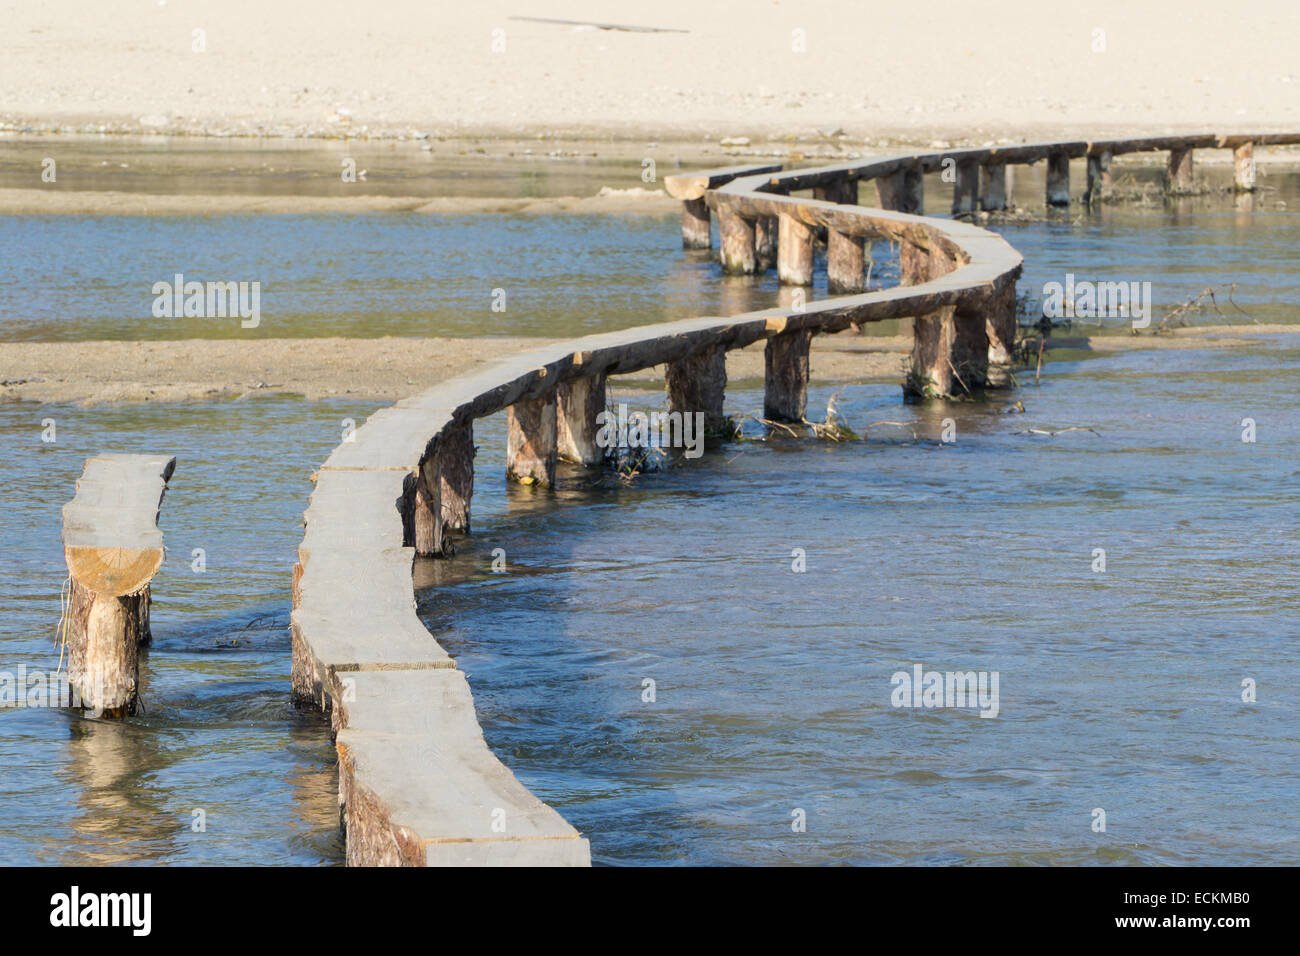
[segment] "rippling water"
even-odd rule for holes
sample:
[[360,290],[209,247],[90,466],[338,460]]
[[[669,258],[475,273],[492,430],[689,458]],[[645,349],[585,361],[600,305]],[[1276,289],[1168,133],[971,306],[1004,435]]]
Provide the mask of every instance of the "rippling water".
[[[684,466],[624,483],[568,470],[554,494],[504,486],[502,417],[480,422],[476,534],[453,560],[418,565],[422,615],[469,676],[489,742],[524,782],[588,835],[598,863],[1294,862],[1297,856],[1295,732],[1298,481],[1300,340],[1278,334],[1251,348],[1148,351],[1051,361],[1041,384],[987,404],[903,406],[896,385],[848,386],[839,407],[866,442],[742,441]],[[288,700],[289,579],[312,470],[338,441],[341,418],[363,419],[375,406],[278,398],[222,404],[110,407],[0,405],[5,508],[0,509],[0,670],[53,668],[62,566],[58,517],[86,457],[104,451],[168,451],[180,460],[161,517],[170,555],[155,583],[154,644],[143,665],[145,714],[111,726],[47,710],[0,710],[0,760],[19,771],[0,775],[0,862],[339,863],[334,754],[323,718],[293,709]],[[709,261],[680,252],[672,217],[200,217],[193,219],[0,216],[0,339],[149,338],[236,333],[148,319],[148,284],[171,271],[274,278],[259,335],[566,334],[756,307],[776,299],[774,279],[721,281]],[[1022,289],[1064,276],[1152,281],[1158,315],[1208,286],[1239,282],[1235,300],[1262,322],[1297,322],[1298,176],[1290,172],[1246,214],[1221,198],[1004,228],[1028,261]],[[999,672],[1000,715],[891,707],[890,676],[919,662],[927,669]],[[758,411],[762,383],[736,382],[728,408]],[[504,317],[485,308],[499,275],[514,292]],[[487,570],[494,547],[507,550],[508,573]],[[1258,682],[1258,703],[1241,703],[1242,679]],[[955,420],[956,443],[938,442],[943,417]],[[1241,442],[1241,419],[1257,422],[1258,442]],[[1107,833],[1091,832],[1092,809],[1106,809]],[[39,440],[45,418],[57,421],[57,443]],[[831,390],[813,388],[809,413],[824,407]],[[1106,549],[1107,572],[1092,572],[1093,549]],[[207,571],[191,570],[192,549],[205,549]],[[1089,425],[1054,437],[1017,432]],[[790,570],[794,548],[806,552],[807,572]],[[806,811],[807,832],[791,832],[794,809]],[[206,811],[206,833],[193,831],[194,810]],[[656,701],[642,701],[645,679],[656,681]],[[893,281],[886,249],[876,277]]]
[[[677,470],[637,478],[630,487],[569,472],[549,507],[514,507],[487,520],[442,574],[466,583],[424,592],[424,618],[469,676],[489,741],[523,781],[590,837],[595,860],[607,863],[1293,863],[1300,848],[1295,774],[1298,580],[1294,540],[1300,509],[1300,421],[1283,382],[1299,380],[1300,338],[1289,336],[1252,351],[1153,353],[1053,366],[1043,386],[1020,391],[1026,414],[1002,414],[1012,399],[983,406],[901,407],[895,387],[848,388],[839,405],[855,429],[888,418],[864,443],[744,442]],[[999,672],[1000,715],[984,720],[973,711],[891,707],[891,675],[919,664],[934,670]],[[487,476],[500,473],[499,434],[482,435]],[[1049,437],[1016,433],[1072,425],[1096,428]],[[507,551],[509,573],[489,573],[492,548]],[[1241,417],[1258,422],[1258,442],[1241,442]],[[939,443],[943,416],[955,419],[957,442]],[[1257,681],[1259,702],[1242,704],[1242,679]],[[737,409],[760,405],[760,392],[732,394]],[[1107,833],[1091,832],[1093,808],[1107,811]],[[807,832],[791,832],[794,809],[807,811]],[[792,549],[805,549],[807,571],[792,572]],[[1093,572],[1094,548],[1106,549],[1106,573]],[[656,702],[643,701],[644,679],[656,681]],[[506,495],[498,480],[484,488],[486,500]]]

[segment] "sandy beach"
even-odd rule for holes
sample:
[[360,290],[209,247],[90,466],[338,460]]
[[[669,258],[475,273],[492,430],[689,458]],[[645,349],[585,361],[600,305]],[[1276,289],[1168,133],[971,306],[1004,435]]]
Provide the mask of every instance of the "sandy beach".
[[1099,0],[1075,11],[1028,0],[975,0],[952,9],[903,4],[869,6],[846,0],[732,0],[711,4],[666,0],[651,6],[578,0],[489,0],[463,5],[384,0],[361,7],[340,1],[230,0],[221,3],[154,0],[127,5],[54,0],[38,4],[6,3],[0,43],[0,129],[69,130],[233,136],[492,136],[665,138],[776,137],[790,140],[868,142],[890,137],[978,142],[1012,138],[1282,127],[1300,125],[1300,70],[1294,53],[1300,36],[1300,8],[1288,0],[1264,0],[1231,8],[1209,0],[1137,5],[1123,0]]
[[[276,394],[300,395],[309,400],[336,398],[391,402],[517,351],[549,345],[551,340],[532,338],[384,338],[372,339],[331,338],[299,339],[0,343],[0,400],[98,404],[229,400]],[[1257,347],[1274,335],[1300,332],[1300,325],[1205,325],[1175,329],[1159,335],[1054,335],[1049,356],[1102,354],[1139,349],[1234,348]],[[881,336],[844,334],[814,338],[810,373],[816,383],[898,382],[911,344],[910,335]],[[727,353],[728,380],[761,384],[764,371],[763,343]],[[663,368],[653,368],[615,379],[615,387],[645,394],[663,390]]]

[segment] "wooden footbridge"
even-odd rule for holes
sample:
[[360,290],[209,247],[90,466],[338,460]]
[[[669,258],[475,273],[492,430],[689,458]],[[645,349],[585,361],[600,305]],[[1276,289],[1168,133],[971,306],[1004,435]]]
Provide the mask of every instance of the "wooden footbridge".
[[[1086,201],[1100,198],[1111,158],[1131,151],[1168,151],[1172,185],[1190,184],[1193,149],[1233,149],[1238,189],[1254,189],[1253,146],[1300,142],[1300,135],[1206,135],[1086,143],[1071,142],[900,155],[809,169],[749,166],[668,178],[668,192],[683,201],[682,237],[686,247],[708,247],[710,218],[717,216],[723,270],[747,274],[775,266],[783,283],[806,285],[812,280],[816,236],[825,231],[830,299],[733,316],[698,318],[592,335],[514,355],[482,371],[450,380],[376,413],[328,458],[317,474],[294,576],[293,694],[330,712],[337,745],[349,865],[589,864],[589,845],[573,827],[521,785],[484,743],[467,681],[417,617],[412,584],[413,558],[445,554],[450,536],[470,533],[475,419],[504,410],[508,417],[507,475],[538,486],[553,483],[557,457],[592,466],[600,464],[596,416],[605,407],[606,377],[664,365],[671,410],[702,413],[715,430],[725,421],[726,351],[766,342],[766,416],[779,422],[804,419],[811,337],[885,319],[913,317],[914,341],[907,391],[920,397],[958,395],[1007,384],[1021,256],[1001,236],[965,222],[921,216],[923,173],[952,168],[954,212],[1005,207],[1007,165],[1046,161],[1046,203],[1070,202],[1070,160],[1084,159]],[[864,241],[887,239],[900,245],[902,285],[864,293]],[[857,205],[863,183],[874,182],[877,209]]]

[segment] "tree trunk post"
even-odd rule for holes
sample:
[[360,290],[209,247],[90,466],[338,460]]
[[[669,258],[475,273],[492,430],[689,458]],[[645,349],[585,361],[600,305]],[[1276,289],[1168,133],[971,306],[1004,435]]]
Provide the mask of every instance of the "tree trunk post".
[[778,225],[776,217],[762,217],[755,222],[755,251],[757,263],[757,270],[761,272],[773,267],[777,264],[778,250]]
[[778,422],[803,422],[806,412],[807,386],[809,375],[809,354],[812,330],[802,329],[778,334],[767,339],[765,347],[765,385],[764,418]]
[[411,519],[411,542],[417,555],[425,557],[442,557],[447,555],[441,501],[441,481],[439,456],[435,453],[420,464],[410,499]]
[[473,492],[475,451],[473,435],[473,423],[471,421],[459,426],[450,426],[444,432],[438,447],[441,513],[444,529],[467,534],[471,531],[471,501]]
[[1181,194],[1192,191],[1194,182],[1193,159],[1193,149],[1174,149],[1170,150],[1167,163],[1168,189],[1170,193]]
[[865,287],[865,259],[862,237],[846,235],[834,229],[828,229],[827,244],[827,257],[828,289],[831,294],[849,294],[862,292]]
[[1046,202],[1048,206],[1062,207],[1068,206],[1070,201],[1069,182],[1069,157],[1066,152],[1059,150],[1054,150],[1049,153],[1047,160],[1046,185]]
[[587,466],[601,465],[605,457],[606,449],[598,445],[596,440],[600,427],[597,423],[597,416],[606,410],[606,377],[603,373],[570,380],[560,384],[557,393],[557,453],[559,458]]
[[711,244],[710,237],[710,211],[705,199],[701,198],[683,200],[682,220],[681,225],[683,247],[687,249],[709,249]]
[[1086,186],[1084,200],[1090,206],[1110,197],[1112,183],[1109,171],[1112,157],[1109,151],[1094,154],[1090,152],[1086,158]]
[[779,234],[777,256],[778,277],[781,283],[787,285],[807,286],[812,284],[814,234],[811,227],[786,212],[779,215]]
[[163,537],[157,526],[160,505],[175,467],[174,457],[109,453],[87,459],[73,499],[63,509],[63,545],[70,578],[68,602],[60,628],[67,640],[69,685],[74,698],[65,702],[102,717],[121,718],[135,713],[139,684],[139,647],[150,641],[149,608],[151,599],[149,583],[164,560]]
[[918,215],[923,214],[924,198],[924,180],[922,171],[918,165],[904,170],[902,176],[902,187],[900,211],[911,214]]
[[1256,187],[1256,168],[1253,153],[1253,142],[1246,142],[1234,148],[1234,188],[1236,192],[1253,192]]
[[1011,372],[1017,327],[1016,302],[1016,287],[1014,283],[1009,283],[1004,289],[990,298],[986,320],[986,333],[988,341],[987,376],[987,385],[992,388],[1006,388],[1015,386]]
[[507,479],[521,484],[548,487],[554,484],[557,449],[557,403],[555,393],[540,398],[520,400],[507,409]]
[[1004,211],[1007,207],[1007,184],[1006,177],[1007,167],[1005,163],[990,163],[980,167],[981,182],[980,187],[980,208],[985,211]]
[[727,377],[726,373],[725,350],[720,345],[703,349],[666,365],[666,385],[669,396],[670,410],[684,414],[705,413],[705,435],[712,437],[729,437],[731,432],[730,424],[723,410]]
[[873,180],[877,207],[886,210],[901,210],[903,202],[904,177],[901,169],[892,174]]
[[718,210],[718,220],[720,239],[720,256],[723,272],[735,275],[755,274],[757,267],[756,240],[754,222],[745,219],[729,208],[723,207]]
[[976,211],[979,191],[979,165],[975,159],[964,159],[956,162],[952,210],[953,216],[969,214]]

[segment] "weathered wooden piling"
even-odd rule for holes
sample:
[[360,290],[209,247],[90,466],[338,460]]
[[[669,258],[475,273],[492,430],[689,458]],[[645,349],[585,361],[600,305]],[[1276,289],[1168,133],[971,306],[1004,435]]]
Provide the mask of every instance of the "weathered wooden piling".
[[1253,153],[1254,143],[1248,141],[1236,146],[1234,150],[1234,187],[1236,192],[1253,192],[1256,187],[1256,167]]
[[989,163],[980,167],[980,208],[985,211],[1004,211],[1007,207],[1007,165],[1003,163]]
[[472,421],[458,426],[451,426],[444,430],[437,452],[439,463],[439,493],[443,526],[445,530],[469,533],[471,529],[471,502],[473,493],[475,448]]
[[67,643],[70,685],[80,694],[81,707],[95,714],[115,719],[135,713],[139,688],[138,647],[149,642],[150,583],[164,559],[163,536],[157,525],[161,503],[176,462],[169,456],[108,454],[87,459],[72,501],[63,507],[63,544],[70,580],[70,592],[61,627]]
[[761,217],[755,221],[755,250],[757,271],[761,272],[776,266],[778,253],[778,222],[777,217]]
[[743,217],[730,208],[723,207],[718,210],[718,221],[720,241],[720,259],[723,272],[728,274],[741,275],[754,274],[757,270],[757,257],[755,227],[754,221]]
[[832,294],[849,294],[861,292],[865,287],[865,266],[864,241],[861,236],[849,235],[830,227],[827,234],[827,261],[828,291]]
[[606,375],[598,374],[571,380],[560,385],[558,391],[557,424],[557,453],[560,459],[588,466],[600,465],[607,451],[596,442],[600,428],[596,418],[606,410]]
[[813,274],[813,255],[815,234],[812,228],[790,213],[782,212],[779,217],[779,231],[777,255],[777,269],[780,282],[786,285],[808,286],[812,284]]
[[729,422],[723,410],[727,377],[724,347],[715,346],[697,351],[681,359],[668,363],[666,369],[666,386],[669,396],[669,409],[683,414],[704,412],[705,433],[709,436],[720,436],[730,434]]
[[873,184],[875,192],[875,203],[877,207],[886,210],[895,210],[900,211],[903,203],[904,180],[903,171],[901,169],[893,173],[879,177],[873,180]]
[[444,538],[444,526],[441,503],[441,479],[438,455],[434,455],[422,462],[414,479],[413,486],[408,493],[411,500],[408,506],[410,530],[409,537],[416,554],[425,557],[445,557],[450,551]]
[[1086,204],[1091,205],[1109,197],[1112,186],[1111,175],[1109,171],[1112,157],[1110,151],[1088,152],[1086,159],[1086,183],[1084,199]]
[[956,162],[952,210],[953,216],[974,213],[978,205],[979,184],[979,165],[976,159],[961,159]]
[[683,206],[681,228],[683,247],[689,249],[709,249],[711,245],[710,232],[710,211],[703,197],[683,200]]
[[802,422],[806,414],[807,385],[809,377],[809,354],[812,332],[807,329],[799,329],[774,335],[767,340],[765,347],[765,385],[764,418],[779,422]]
[[1017,331],[1016,288],[1013,282],[1005,285],[1003,289],[991,296],[988,302],[986,317],[986,334],[988,342],[986,381],[989,388],[1006,388],[1014,385],[1014,379],[1011,373],[1014,359],[1015,340]]
[[1063,150],[1053,150],[1048,153],[1046,175],[1046,202],[1048,206],[1055,206],[1059,207],[1068,206],[1070,202],[1069,179],[1069,167],[1070,161],[1069,154]]
[[540,398],[521,400],[510,406],[507,411],[508,434],[507,439],[507,478],[522,484],[546,486],[553,486],[557,453],[557,403],[555,393]]
[[1190,192],[1194,187],[1193,150],[1189,148],[1183,149],[1170,149],[1167,164],[1167,187],[1169,192],[1177,194]]
[[923,207],[923,174],[919,166],[906,166],[891,174],[874,179],[877,206],[883,209],[894,210],[911,214],[921,214]]
[[[978,307],[959,309],[954,306],[945,306],[913,317],[913,345],[904,393],[910,398],[944,398],[973,393],[986,385],[990,346],[987,331],[987,302]],[[947,251],[937,245],[927,250],[913,243],[904,243],[900,250],[904,285],[921,284],[952,272],[958,266]]]

